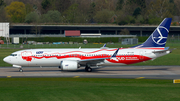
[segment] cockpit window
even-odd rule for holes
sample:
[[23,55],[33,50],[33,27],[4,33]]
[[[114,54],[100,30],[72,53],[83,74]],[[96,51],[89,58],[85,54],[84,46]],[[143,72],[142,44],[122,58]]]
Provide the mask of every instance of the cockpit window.
[[17,56],[17,54],[12,54],[9,56]]

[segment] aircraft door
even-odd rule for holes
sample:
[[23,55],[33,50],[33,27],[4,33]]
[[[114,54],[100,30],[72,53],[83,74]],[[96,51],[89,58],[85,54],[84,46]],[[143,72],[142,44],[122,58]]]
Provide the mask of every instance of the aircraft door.
[[22,59],[26,61],[28,63],[28,67],[32,59],[31,55],[32,55],[31,51],[25,51],[21,53]]
[[20,58],[20,54],[17,54],[16,58],[18,63],[19,63]]

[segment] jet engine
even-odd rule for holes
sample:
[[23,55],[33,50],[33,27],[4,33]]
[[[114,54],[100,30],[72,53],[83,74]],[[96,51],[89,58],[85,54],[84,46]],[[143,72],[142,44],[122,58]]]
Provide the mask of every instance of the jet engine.
[[64,60],[66,61],[61,61],[60,66],[62,70],[78,70],[76,69],[80,67],[78,63],[76,62],[78,61],[68,61]]

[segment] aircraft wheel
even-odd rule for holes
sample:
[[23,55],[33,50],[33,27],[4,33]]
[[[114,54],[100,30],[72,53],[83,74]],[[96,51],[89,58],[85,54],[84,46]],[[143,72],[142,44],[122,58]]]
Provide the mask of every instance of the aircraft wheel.
[[85,67],[85,71],[90,72],[92,71],[92,68],[88,67]]
[[90,72],[92,71],[92,69],[89,64],[86,64],[85,71]]
[[23,72],[23,69],[19,69],[19,72]]
[[88,68],[87,70],[88,72],[92,72],[92,68]]

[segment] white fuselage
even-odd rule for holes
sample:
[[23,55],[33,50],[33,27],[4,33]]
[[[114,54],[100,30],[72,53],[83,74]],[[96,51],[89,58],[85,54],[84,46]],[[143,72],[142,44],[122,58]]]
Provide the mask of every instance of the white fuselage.
[[150,49],[132,48],[120,48],[115,58],[109,58],[107,57],[111,57],[113,54],[117,49],[115,48],[100,49],[96,48],[89,48],[87,49],[35,49],[23,50],[15,52],[5,58],[4,57],[4,61],[10,64],[14,65],[14,67],[23,66],[60,66],[61,61],[67,60],[69,61],[73,61],[86,60],[93,59],[106,58],[106,57],[109,59],[106,59],[102,62],[95,64],[96,65],[126,65],[130,64],[137,63],[149,60],[154,59],[161,56],[165,55],[169,53],[168,51],[157,53],[152,53],[155,51],[159,51],[163,49],[154,48]]

